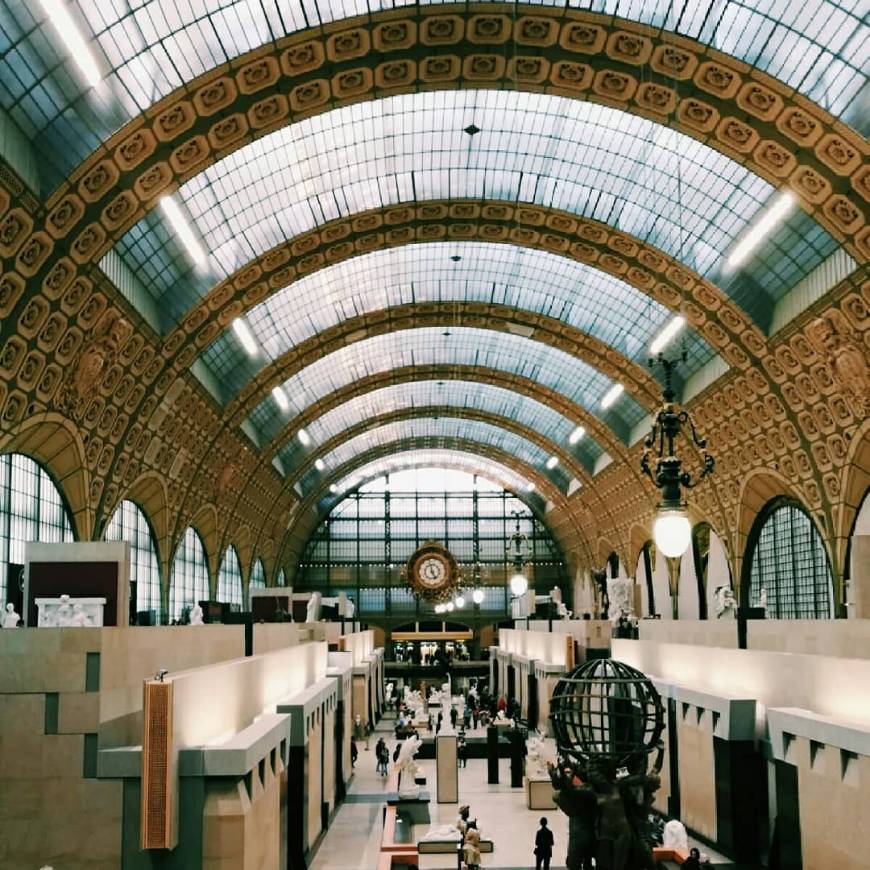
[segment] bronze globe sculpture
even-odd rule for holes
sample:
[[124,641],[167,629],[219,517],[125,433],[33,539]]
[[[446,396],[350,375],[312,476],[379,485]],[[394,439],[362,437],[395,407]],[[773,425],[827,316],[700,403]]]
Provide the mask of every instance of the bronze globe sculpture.
[[[613,659],[594,659],[570,671],[557,684],[550,702],[550,716],[560,758],[550,771],[555,803],[569,816],[568,870],[587,870],[595,859],[596,870],[642,870],[654,867],[649,819],[653,795],[660,785],[659,776],[663,754],[661,739],[664,728],[664,709],[658,692],[644,673]],[[652,768],[648,769],[648,757],[653,752],[658,753]]]

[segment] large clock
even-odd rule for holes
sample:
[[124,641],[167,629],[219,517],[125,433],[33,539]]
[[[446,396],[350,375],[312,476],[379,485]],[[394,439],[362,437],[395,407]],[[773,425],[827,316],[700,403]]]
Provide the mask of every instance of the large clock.
[[459,584],[460,574],[458,564],[447,548],[437,541],[426,541],[411,556],[407,564],[406,572],[409,585],[416,595],[431,601],[443,601],[450,598]]

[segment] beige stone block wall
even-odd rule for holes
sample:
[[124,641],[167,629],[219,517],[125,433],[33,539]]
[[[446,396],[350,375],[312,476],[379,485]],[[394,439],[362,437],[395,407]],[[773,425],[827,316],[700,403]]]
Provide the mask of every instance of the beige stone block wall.
[[335,724],[336,710],[335,706],[331,706],[325,715],[323,733],[323,775],[324,791],[322,800],[330,805],[330,813],[335,807],[335,786],[336,770],[335,747]]
[[344,723],[342,752],[343,756],[342,767],[345,783],[349,782],[353,774],[351,759],[350,744],[353,733],[353,713],[351,700],[345,696],[342,705],[342,712]]
[[96,733],[99,728],[99,720],[100,702],[99,693],[64,693],[59,696],[58,709],[58,733]]
[[352,714],[354,718],[357,714],[361,717],[363,724],[368,724],[368,706],[367,702],[368,692],[368,674],[353,674],[352,709]]
[[750,650],[759,650],[866,659],[870,658],[870,619],[826,620],[802,620],[800,631],[794,631],[794,620],[766,620],[760,621],[750,621],[747,628],[747,645]]
[[738,644],[736,619],[710,620],[687,620],[681,619],[676,621],[648,620],[641,620],[639,624],[639,640],[646,641],[683,644],[710,647],[722,647],[736,649]]
[[0,631],[0,659],[3,663],[0,673],[0,693],[81,692],[85,691],[86,663],[86,653],[101,650],[101,628],[20,628],[13,631],[7,630]]
[[276,759],[276,771],[272,769],[271,761],[267,757],[261,778],[260,766],[255,767],[250,776],[250,795],[244,779],[229,782],[219,779],[206,781],[206,795],[203,816],[203,870],[279,870],[281,857],[282,817],[281,807],[283,770],[280,759]]
[[253,654],[258,655],[285,647],[295,645],[300,642],[300,626],[293,623],[263,623],[253,625]]
[[870,758],[861,755],[849,761],[844,776],[840,749],[821,745],[812,758],[808,739],[796,737],[789,748],[788,758],[798,766],[802,858],[804,870],[867,870],[870,866],[870,825],[868,819],[870,804]]
[[323,724],[321,720],[321,710],[315,714],[315,722],[309,731],[306,755],[305,787],[306,801],[306,824],[305,828],[306,838],[304,845],[306,851],[312,847],[321,830],[321,805],[322,799],[321,776],[321,749],[323,737]]
[[714,841],[717,837],[715,773],[712,712],[691,706],[684,712],[687,706],[678,702],[677,723],[681,820],[689,828]]
[[[662,813],[668,813],[668,799],[671,792],[670,769],[670,762],[668,746],[667,715],[665,717],[665,729],[662,734],[663,751],[662,758],[662,766],[659,774],[661,782],[659,790],[655,793],[653,805],[655,809]],[[653,753],[649,758],[649,763],[652,764],[656,762],[657,753]]]

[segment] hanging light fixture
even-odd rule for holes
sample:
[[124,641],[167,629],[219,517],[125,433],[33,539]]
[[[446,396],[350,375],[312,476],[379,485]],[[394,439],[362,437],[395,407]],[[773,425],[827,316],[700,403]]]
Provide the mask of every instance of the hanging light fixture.
[[508,543],[507,554],[513,565],[513,572],[509,582],[512,595],[518,597],[524,595],[528,588],[528,580],[525,574],[525,565],[529,550],[528,538],[520,531],[520,511],[512,511],[516,523],[515,530]]
[[[706,451],[706,439],[700,436],[690,413],[678,404],[673,386],[673,371],[679,360],[669,360],[660,354],[657,359],[650,360],[651,367],[659,363],[664,370],[663,403],[657,413],[652,427],[644,442],[644,450],[640,465],[642,472],[651,478],[662,494],[654,525],[653,534],[656,545],[665,556],[674,558],[682,555],[689,546],[691,535],[691,525],[688,518],[686,502],[683,498],[682,488],[692,489],[714,471],[715,459]],[[700,472],[695,476],[682,470],[683,460],[675,454],[675,441],[681,434],[702,452],[703,462]],[[655,471],[651,467],[650,457],[654,453],[656,458]],[[689,428],[690,436],[683,431],[685,426]],[[684,351],[680,360],[685,361],[686,355]]]
[[472,593],[472,600],[474,604],[479,605],[483,602],[484,598],[484,594],[483,590],[479,588],[475,588]]

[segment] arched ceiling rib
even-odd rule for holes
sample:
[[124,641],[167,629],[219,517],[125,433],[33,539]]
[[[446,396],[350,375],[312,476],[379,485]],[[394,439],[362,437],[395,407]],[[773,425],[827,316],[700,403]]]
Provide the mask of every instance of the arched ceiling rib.
[[[572,476],[588,486],[591,481],[582,464],[558,445],[553,444],[531,427],[489,412],[469,411],[441,406],[428,406],[419,409],[411,408],[363,417],[321,444],[320,458],[325,462],[323,472],[314,467],[312,455],[291,474],[287,481],[302,498],[319,487],[322,475],[377,445],[406,438],[427,439],[431,447],[441,446],[450,438],[463,437],[498,448],[537,470],[563,493],[567,493]],[[553,469],[546,468],[545,462],[554,454],[561,462]]]
[[[266,366],[322,330],[339,325],[347,318],[399,305],[458,302],[478,302],[506,305],[554,318],[588,334],[642,366],[649,357],[649,345],[673,315],[664,306],[625,283],[597,269],[548,252],[477,242],[434,242],[368,253],[326,268],[297,281],[267,299],[248,314],[247,319],[261,352],[253,360],[245,351],[233,331],[227,328],[201,355],[229,396],[240,389]],[[681,337],[689,358],[683,371],[688,376],[712,359],[714,351],[688,327]]]
[[[385,334],[366,337],[351,320],[346,328],[345,338],[332,353],[309,354],[311,364],[287,364],[276,371],[269,370],[257,390],[244,404],[251,408],[250,420],[265,442],[270,441],[282,427],[285,416],[269,391],[279,383],[291,406],[287,414],[298,413],[322,396],[368,375],[413,365],[444,365],[481,366],[529,378],[555,390],[599,417],[625,442],[632,427],[643,418],[659,397],[651,379],[640,367],[626,368],[621,375],[626,391],[609,409],[601,410],[601,400],[614,382],[603,370],[619,373],[587,350],[584,355],[597,363],[598,368],[548,343],[545,322],[529,323],[535,330],[532,338],[509,333],[504,326],[512,321],[507,310],[498,329],[495,319],[480,324],[485,328],[457,324],[471,324],[476,322],[469,306],[444,306],[427,327],[424,313],[415,313],[412,321],[395,321]],[[555,335],[549,340],[553,345],[560,343]],[[255,405],[253,395],[261,400]]]
[[[0,20],[7,49],[0,66],[0,77],[8,81],[1,103],[48,162],[50,179],[63,177],[121,125],[186,82],[248,51],[308,27],[378,10],[382,4],[324,3],[313,0],[229,0],[207,5],[161,0],[127,5],[78,0],[79,19],[106,80],[97,90],[88,89],[36,3],[9,3]],[[581,5],[606,15],[588,17],[608,22],[614,14],[698,41],[767,72],[850,123],[867,122],[860,117],[860,93],[865,84],[860,51],[867,38],[859,0],[829,0],[811,8],[793,3],[771,4],[765,0],[705,0],[698,2],[596,0]],[[481,3],[477,10],[502,12],[506,7]],[[533,7],[546,12],[545,6],[563,6],[554,0]],[[465,11],[465,7],[446,7],[440,9]]]
[[413,93],[360,103],[305,119],[260,138],[192,176],[177,194],[211,254],[206,268],[195,267],[162,211],[149,213],[121,239],[116,250],[154,298],[167,329],[218,281],[279,243],[334,219],[374,208],[433,199],[468,198],[527,202],[602,221],[661,250],[730,290],[737,302],[756,317],[762,317],[758,298],[776,300],[837,247],[837,241],[799,210],[793,213],[752,259],[751,268],[732,273],[722,268],[728,250],[773,195],[774,187],[738,162],[689,137],[654,122],[613,108],[553,95],[472,90]]
[[572,446],[568,441],[578,424],[543,402],[502,387],[466,380],[419,380],[379,388],[353,398],[327,411],[305,427],[313,446],[305,448],[297,438],[291,438],[279,449],[278,456],[285,470],[290,473],[322,452],[320,446],[342,434],[360,421],[392,414],[401,414],[425,409],[440,408],[444,415],[460,413],[482,413],[505,419],[532,430],[551,443],[551,450],[565,451],[588,472],[592,471],[596,459],[604,451],[588,433]]

